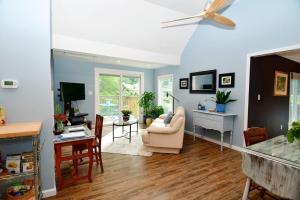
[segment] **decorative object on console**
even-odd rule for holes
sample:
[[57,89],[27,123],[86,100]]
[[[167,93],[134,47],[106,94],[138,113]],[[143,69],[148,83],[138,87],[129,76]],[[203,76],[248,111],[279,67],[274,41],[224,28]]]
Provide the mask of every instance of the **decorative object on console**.
[[204,104],[203,106],[199,101],[198,106],[198,110],[205,110],[206,109]]
[[[206,7],[203,11],[198,14],[182,18],[176,19],[175,20],[160,22],[163,24],[167,24],[175,22],[182,21],[190,19],[195,19],[195,18],[200,20],[207,19],[212,20],[217,23],[226,26],[230,26],[228,27],[234,28],[235,27],[235,23],[230,19],[219,14],[217,12],[226,6],[228,6],[229,1],[227,0],[214,0],[206,6]],[[162,26],[162,28],[166,28],[175,26],[176,24],[174,25],[170,24],[172,25]]]
[[130,118],[130,114],[133,112],[129,110],[123,110],[121,111],[123,115],[123,121],[127,122]]
[[63,133],[64,129],[64,122],[66,121],[66,117],[62,112],[60,106],[61,105],[56,104],[55,107],[54,116],[55,124],[55,128],[54,133],[55,135],[59,135],[59,134]]
[[144,120],[143,118],[144,123],[146,123],[146,119],[149,118],[151,118],[147,120],[152,122],[149,123],[153,122],[152,121],[151,114],[151,109],[154,105],[155,93],[151,92],[144,92],[144,93],[140,99],[139,100],[139,105],[142,109],[143,107]]
[[215,94],[216,92],[216,75],[217,71],[215,70],[208,70],[210,71],[206,71],[196,72],[190,73],[190,93],[211,94]]
[[288,73],[279,71],[275,71],[274,84],[274,96],[287,96],[288,92]]
[[299,121],[295,121],[292,123],[292,127],[288,130],[287,137],[288,142],[291,143],[295,142],[295,140],[298,144],[299,149],[300,147],[300,119]]
[[5,108],[2,106],[0,106],[0,126],[6,125],[5,124]]
[[179,88],[182,89],[188,89],[189,87],[189,79],[187,78],[181,78],[179,81]]
[[233,88],[235,85],[235,73],[227,73],[223,74],[219,74],[219,88]]
[[216,104],[216,112],[225,113],[226,109],[225,110],[225,105],[228,103],[236,101],[236,99],[230,99],[230,97],[231,91],[224,91],[218,90],[216,94],[216,97],[212,97],[213,100]]

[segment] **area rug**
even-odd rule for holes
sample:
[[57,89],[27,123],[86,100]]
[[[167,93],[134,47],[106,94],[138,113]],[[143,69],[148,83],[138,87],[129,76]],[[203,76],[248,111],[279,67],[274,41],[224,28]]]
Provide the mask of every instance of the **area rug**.
[[[143,144],[141,136],[142,131],[141,130],[143,129],[139,129],[138,135],[136,132],[132,132],[131,137],[131,143],[129,143],[129,140],[125,138],[115,138],[115,139],[114,143],[112,138],[113,136],[112,131],[106,135],[102,138],[102,152],[119,154],[123,154],[141,156],[152,156],[153,153],[146,150]],[[115,129],[115,136],[121,136],[122,132],[122,128],[120,127]],[[128,127],[124,127],[124,130],[128,131]],[[134,126],[132,130],[136,130]]]

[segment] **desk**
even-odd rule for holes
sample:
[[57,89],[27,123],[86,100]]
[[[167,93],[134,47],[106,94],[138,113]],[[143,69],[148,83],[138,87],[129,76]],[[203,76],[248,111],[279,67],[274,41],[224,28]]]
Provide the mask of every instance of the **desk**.
[[[62,139],[60,135],[56,136],[55,137],[53,143],[54,141],[55,155],[55,165],[56,173],[58,184],[58,191],[61,190],[64,185],[69,185],[79,180],[86,179],[88,179],[90,183],[91,181],[92,183],[92,178],[93,154],[93,148],[92,144],[95,137],[87,127],[85,127],[85,132],[86,136],[78,138],[74,138],[66,140]],[[61,167],[61,163],[64,161],[71,161],[69,160],[73,161],[75,171],[75,175],[73,175],[71,179],[67,180],[63,180],[60,167]],[[80,154],[74,154],[67,156],[62,156],[62,147],[67,146],[72,146],[75,145],[86,145],[89,152]],[[87,157],[89,158],[89,162],[88,173],[86,176],[78,176],[78,159],[85,158],[83,157]],[[66,128],[64,132],[65,133],[69,133],[68,128]]]
[[244,174],[247,176],[247,180],[244,191],[243,200],[247,199],[249,191],[250,180],[252,180],[259,185],[263,187],[272,193],[282,198],[292,199],[296,200],[300,200],[300,149],[297,143],[289,144],[285,136],[282,135],[266,141],[253,145],[247,147],[243,149],[243,161],[242,166]]
[[236,114],[221,113],[213,112],[198,110],[194,110],[193,113],[193,120],[194,138],[195,140],[196,132],[196,126],[199,126],[206,129],[216,130],[217,131],[221,134],[221,151],[223,151],[223,145],[224,135],[225,131],[230,133],[230,145],[232,145],[233,132],[234,126],[234,116],[235,118]]

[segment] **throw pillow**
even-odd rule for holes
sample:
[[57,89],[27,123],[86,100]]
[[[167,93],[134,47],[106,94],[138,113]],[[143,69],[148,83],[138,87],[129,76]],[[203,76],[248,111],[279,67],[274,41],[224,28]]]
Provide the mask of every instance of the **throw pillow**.
[[166,116],[164,120],[164,124],[170,124],[171,121],[174,115],[171,111],[170,114],[169,112],[167,116]]

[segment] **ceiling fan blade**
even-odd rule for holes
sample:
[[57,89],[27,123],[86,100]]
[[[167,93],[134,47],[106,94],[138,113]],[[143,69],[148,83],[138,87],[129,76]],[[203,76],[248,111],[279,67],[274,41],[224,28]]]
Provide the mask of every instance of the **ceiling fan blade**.
[[228,3],[228,0],[215,0],[210,4],[210,8],[209,6],[206,11],[209,13],[213,12],[217,12],[219,10],[227,3]]
[[201,17],[205,16],[206,12],[203,12],[198,15],[191,16],[183,18],[176,19],[174,20],[160,22],[163,24],[174,22],[181,21],[189,19],[197,18],[201,18]]
[[235,27],[235,23],[230,19],[226,17],[220,15],[216,13],[212,16],[210,17],[209,18],[215,21],[220,24],[232,27]]

